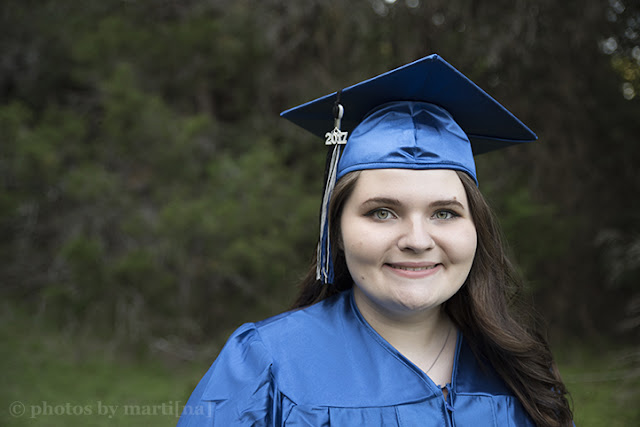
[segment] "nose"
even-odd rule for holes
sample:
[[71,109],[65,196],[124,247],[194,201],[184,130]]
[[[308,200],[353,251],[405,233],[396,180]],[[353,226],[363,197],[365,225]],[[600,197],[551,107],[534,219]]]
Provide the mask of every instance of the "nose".
[[426,220],[422,216],[421,218],[406,219],[406,226],[403,230],[401,235],[398,241],[398,245],[401,250],[409,250],[417,253],[429,250],[435,247],[435,243]]

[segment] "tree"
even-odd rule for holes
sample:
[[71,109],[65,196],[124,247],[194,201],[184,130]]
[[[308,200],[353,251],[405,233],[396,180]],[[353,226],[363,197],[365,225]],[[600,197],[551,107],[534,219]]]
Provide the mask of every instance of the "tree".
[[[592,334],[613,332],[625,314],[617,311],[604,322],[598,314],[631,299],[639,273],[635,249],[640,218],[630,206],[640,188],[633,160],[638,157],[638,96],[629,97],[629,84],[636,93],[637,49],[637,8],[592,0],[579,3],[523,0],[513,2],[338,0],[278,1],[129,1],[74,1],[4,2],[1,7],[0,118],[0,168],[3,190],[0,194],[0,250],[6,261],[0,268],[0,289],[5,297],[62,324],[88,328],[127,343],[202,342],[242,322],[284,310],[315,247],[324,158],[324,143],[276,118],[278,112],[437,51],[537,131],[540,142],[477,158],[481,186],[499,212],[534,299],[559,334],[566,333]],[[608,51],[610,38],[616,39],[616,50]]]

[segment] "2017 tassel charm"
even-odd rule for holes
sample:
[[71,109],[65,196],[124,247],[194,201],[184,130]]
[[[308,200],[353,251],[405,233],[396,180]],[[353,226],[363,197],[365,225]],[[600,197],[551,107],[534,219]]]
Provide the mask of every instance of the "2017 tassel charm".
[[338,92],[337,99],[334,109],[334,130],[325,134],[325,144],[334,146],[330,161],[322,204],[321,213],[320,236],[317,251],[316,280],[320,280],[324,283],[328,284],[333,282],[333,265],[331,252],[330,231],[330,224],[328,211],[332,193],[335,186],[336,180],[337,167],[339,162],[341,150],[341,145],[347,144],[347,137],[348,133],[341,130],[341,122],[344,112],[344,107],[339,103],[340,99],[340,92]]
[[325,145],[342,145],[346,144],[348,132],[341,131],[341,122],[344,112],[344,107],[339,103],[337,103],[335,108],[337,109],[335,116],[334,123],[334,129],[330,132],[325,133]]

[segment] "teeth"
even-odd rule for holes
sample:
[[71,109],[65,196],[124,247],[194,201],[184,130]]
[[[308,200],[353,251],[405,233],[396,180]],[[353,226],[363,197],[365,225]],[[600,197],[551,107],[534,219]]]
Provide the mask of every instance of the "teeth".
[[436,267],[436,265],[431,265],[433,266],[425,267],[412,267],[398,266],[394,266],[395,268],[408,271],[421,271],[428,270],[432,269]]

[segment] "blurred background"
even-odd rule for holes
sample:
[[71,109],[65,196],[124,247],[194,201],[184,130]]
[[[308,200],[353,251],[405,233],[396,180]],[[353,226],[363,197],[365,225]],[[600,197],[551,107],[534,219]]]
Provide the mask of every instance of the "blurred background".
[[573,399],[578,426],[623,426],[640,424],[638,402],[640,387],[640,202],[640,4],[626,0],[585,0],[578,2],[547,0],[297,0],[4,0],[0,5],[0,339],[0,365],[5,386],[0,392],[0,425],[175,425],[180,408],[229,335],[238,325],[282,312],[292,303],[297,283],[315,252],[325,153],[324,142],[277,117],[280,111],[436,52],[490,93],[537,133],[539,142],[477,157],[480,186],[498,214],[517,263],[527,283],[526,300],[539,312]]

